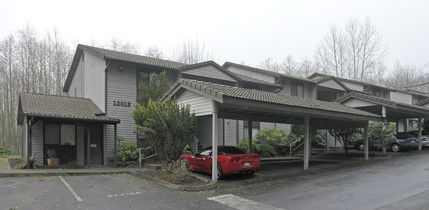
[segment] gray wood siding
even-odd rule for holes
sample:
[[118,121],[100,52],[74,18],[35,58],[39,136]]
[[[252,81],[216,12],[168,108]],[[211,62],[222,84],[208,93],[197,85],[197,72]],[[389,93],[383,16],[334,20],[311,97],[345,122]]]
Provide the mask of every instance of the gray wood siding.
[[365,101],[364,101],[357,99],[350,99],[344,102],[342,102],[342,104],[347,106],[354,107],[360,107],[371,106],[376,105],[376,104]]
[[227,70],[231,71],[231,72],[243,75],[256,79],[260,80],[274,84],[275,82],[275,77],[262,73],[255,72],[250,70],[240,68],[232,66],[228,66]]
[[345,89],[335,81],[333,80],[329,80],[318,84],[318,86],[325,87],[338,90],[345,91]]
[[363,92],[364,90],[364,89],[363,85],[350,82],[342,81],[343,84],[349,88],[349,89],[358,91]]
[[43,151],[43,122],[44,121],[40,120],[33,125],[32,126],[32,155],[35,159],[39,161],[40,164],[43,164],[43,160],[44,156]]
[[82,61],[82,57],[81,57],[76,68],[76,71],[72,80],[70,84],[70,86],[69,90],[67,94],[68,96],[85,97],[84,93],[85,83],[84,84],[85,79],[84,68],[84,64]]
[[[120,119],[121,123],[117,125],[117,136],[121,136],[127,141],[131,141],[136,142],[137,139],[135,131],[132,113],[136,104],[136,69],[135,65],[111,63],[107,71],[107,115],[114,118]],[[106,128],[104,142],[104,156],[105,160],[104,163],[108,163],[106,159],[113,157],[114,140],[114,125],[106,125]],[[122,101],[131,103],[131,107],[113,106],[113,101]],[[120,72],[119,68],[122,65],[124,69]]]
[[84,88],[84,97],[89,98],[104,112],[105,110],[105,74],[106,62],[103,57],[93,54],[89,52],[85,52],[85,69],[84,67],[85,80],[83,90]]
[[237,144],[237,120],[225,119],[225,145],[230,146],[236,146]]
[[391,91],[390,94],[390,100],[394,101],[408,104],[412,104],[412,95],[410,94],[403,93],[399,92],[395,92]]
[[[210,146],[212,146],[212,117],[210,116],[202,116],[204,117],[199,117],[197,118],[198,122],[198,126],[197,137],[199,141],[199,142],[203,147],[204,148]],[[218,145],[223,145],[223,132],[222,119],[218,119]]]
[[184,104],[182,105],[192,104],[190,108],[191,108],[191,112],[195,112],[195,115],[198,116],[211,115],[213,110],[212,100],[193,92],[188,90],[180,90],[180,92],[176,94],[176,99],[178,104]]
[[288,96],[292,95],[291,94],[291,80],[289,79],[285,79],[284,84],[282,86],[282,90],[278,93],[280,94]]
[[76,146],[77,156],[77,165],[85,165],[85,152],[84,135],[84,128],[81,126],[77,126]]
[[238,82],[236,80],[218,69],[212,66],[203,66],[205,67],[201,67],[187,70],[180,72],[183,74],[193,75],[198,76],[212,78],[217,79],[234,82]]

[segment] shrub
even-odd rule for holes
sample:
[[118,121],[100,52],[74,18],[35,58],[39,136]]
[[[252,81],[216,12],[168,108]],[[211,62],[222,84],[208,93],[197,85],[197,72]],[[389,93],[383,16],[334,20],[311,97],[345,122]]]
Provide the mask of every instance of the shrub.
[[273,127],[274,128],[266,128],[257,133],[256,137],[259,142],[261,142],[261,139],[265,139],[266,142],[272,146],[277,150],[278,150],[280,144],[284,143],[286,141],[287,137],[287,136],[284,130]]
[[375,147],[379,149],[383,147],[386,148],[391,143],[396,140],[396,128],[395,124],[391,123],[375,122],[371,123],[370,123],[368,132],[369,134],[369,138],[371,139],[372,143]]
[[0,147],[0,156],[7,156],[12,154],[12,149],[10,148],[6,148]]
[[188,176],[188,172],[187,170],[183,170],[180,166],[180,162],[178,161],[173,161],[175,162],[161,164],[163,165],[161,169],[163,173],[170,182],[175,183],[182,183]]
[[147,140],[159,159],[163,164],[167,164],[177,160],[181,156],[182,152],[186,145],[194,141],[197,130],[197,120],[193,112],[191,115],[190,106],[179,106],[176,101],[172,99],[168,99],[165,103],[161,103],[150,100],[146,106],[138,104],[134,110],[133,115],[137,130],[141,133],[144,139]]
[[[260,144],[259,141],[252,140],[252,153],[256,153],[260,155],[262,156],[260,157],[272,157],[277,155],[277,153],[275,149],[271,145],[265,144]],[[244,138],[237,146],[237,148],[247,152],[248,145],[248,141],[247,138]]]
[[117,137],[117,140],[120,145],[117,151],[117,155],[123,162],[131,160],[135,160],[138,158],[139,152],[136,144],[131,141],[124,141],[123,137]]

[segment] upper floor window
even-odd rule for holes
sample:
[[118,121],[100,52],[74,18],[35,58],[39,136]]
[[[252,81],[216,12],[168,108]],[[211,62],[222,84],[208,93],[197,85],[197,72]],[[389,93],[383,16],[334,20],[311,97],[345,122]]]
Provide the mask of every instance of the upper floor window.
[[291,95],[294,96],[304,97],[304,85],[301,83],[292,83],[291,88]]

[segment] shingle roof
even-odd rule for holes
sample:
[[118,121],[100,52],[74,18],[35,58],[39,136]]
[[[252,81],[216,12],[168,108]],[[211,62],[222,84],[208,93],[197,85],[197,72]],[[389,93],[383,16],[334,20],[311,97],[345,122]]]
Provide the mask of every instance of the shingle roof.
[[[180,79],[173,87],[168,93],[173,93],[173,90],[181,86],[186,86],[206,93],[220,99],[224,97],[229,97],[276,104],[284,105],[302,108],[306,108],[327,111],[338,112],[357,115],[379,118],[380,116],[364,111],[356,109],[334,102],[328,102],[305,98],[294,96],[287,96],[271,92],[262,91],[242,88],[235,87],[200,81],[190,80],[184,79]],[[166,95],[164,99],[168,96]]]
[[224,68],[226,68],[229,66],[231,66],[248,70],[261,73],[272,76],[277,77],[283,77],[292,79],[299,80],[306,82],[315,83],[311,79],[303,78],[285,74],[271,71],[266,70],[249,66],[234,63],[230,62],[225,62],[223,65]]
[[393,107],[397,108],[399,106],[411,108],[420,111],[429,112],[429,110],[428,108],[416,105],[403,103],[390,100],[366,94],[356,92],[352,92],[337,101],[340,102],[340,103],[347,100],[351,98],[357,98],[372,102],[378,104]]
[[86,120],[101,121],[115,123],[119,123],[119,119],[112,118],[105,115],[91,99],[85,98],[73,97],[54,95],[50,95],[34,93],[20,93],[19,98],[19,103],[18,124],[21,124],[23,119],[24,115],[36,117],[57,118],[63,119]]
[[149,65],[167,68],[173,69],[177,69],[187,65],[187,64],[172,61],[161,59],[150,57],[139,55],[122,52],[118,51],[105,49],[96,47],[79,44],[78,48],[94,51],[103,55],[105,58],[117,60],[130,62]]

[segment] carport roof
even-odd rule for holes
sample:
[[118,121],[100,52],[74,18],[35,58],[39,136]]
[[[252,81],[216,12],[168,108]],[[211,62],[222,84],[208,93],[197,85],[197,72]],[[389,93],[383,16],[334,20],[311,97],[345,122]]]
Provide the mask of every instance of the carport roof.
[[[351,99],[356,99],[364,101],[371,103],[375,105],[384,106],[390,110],[391,112],[395,112],[398,116],[397,118],[399,119],[399,114],[401,118],[405,117],[406,118],[429,116],[429,110],[428,108],[416,105],[403,103],[385,99],[382,98],[369,95],[356,92],[351,92],[351,93],[342,98],[338,100],[339,103],[343,103]],[[370,111],[372,111],[368,109],[364,110]]]
[[112,118],[106,115],[98,107],[92,100],[87,98],[73,97],[54,95],[50,95],[34,93],[20,93],[19,98],[18,124],[22,124],[24,116],[37,117],[42,118],[65,119],[88,121],[96,121],[110,123],[120,123],[119,119]]
[[[271,108],[267,105],[280,105],[283,107],[293,108],[292,112],[290,108],[287,113],[288,116],[294,116],[298,115],[302,116],[310,113],[321,118],[326,117],[331,117],[335,114],[342,114],[343,119],[351,118],[349,119],[370,120],[378,121],[382,119],[382,117],[378,115],[357,109],[352,108],[335,102],[328,102],[293,96],[288,96],[271,92],[262,91],[229,86],[200,81],[181,79],[169,90],[163,100],[164,100],[169,96],[173,96],[179,89],[184,88],[199,93],[204,96],[208,97],[222,104],[226,104],[235,100],[235,103],[241,105],[247,103],[261,103],[265,104],[265,109],[268,110]],[[286,112],[278,113],[278,115],[285,114]],[[278,106],[272,108],[279,108]],[[242,100],[241,102],[236,100]]]

